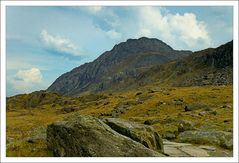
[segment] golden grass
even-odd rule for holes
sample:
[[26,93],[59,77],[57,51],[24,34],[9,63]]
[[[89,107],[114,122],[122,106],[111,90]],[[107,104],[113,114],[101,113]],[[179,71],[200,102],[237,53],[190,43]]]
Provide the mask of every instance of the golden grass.
[[[224,130],[232,128],[233,122],[232,86],[214,86],[192,87],[162,87],[156,84],[152,84],[151,86],[142,87],[142,88],[121,93],[113,93],[112,95],[106,92],[101,94],[108,96],[106,98],[95,101],[82,102],[79,98],[61,97],[62,100],[74,101],[74,104],[67,104],[63,106],[57,104],[54,108],[52,104],[48,104],[36,107],[31,109],[18,107],[19,99],[15,110],[7,111],[7,138],[10,140],[7,146],[7,156],[52,156],[51,152],[47,150],[46,141],[40,140],[34,143],[27,143],[26,138],[31,137],[31,131],[37,128],[42,127],[46,128],[51,123],[55,121],[61,120],[69,116],[76,114],[83,114],[92,115],[98,117],[104,117],[101,113],[110,114],[114,107],[123,102],[128,101],[136,101],[135,105],[130,105],[127,111],[119,115],[120,118],[128,119],[142,123],[146,120],[153,119],[158,119],[162,121],[168,118],[179,120],[188,120],[194,122],[197,128]],[[203,116],[193,116],[193,114],[197,114],[203,110],[199,110],[192,112],[184,112],[184,106],[192,103],[203,103],[208,105],[211,109],[216,111],[217,115],[207,114]],[[159,123],[152,126],[161,133],[169,132],[176,132],[178,127],[171,123],[163,124]],[[75,107],[80,106],[79,111],[64,114],[59,112],[64,106]],[[183,103],[182,105],[174,103],[178,99],[182,99]],[[141,104],[136,102],[141,99],[141,98],[146,100]],[[136,96],[136,92],[142,92],[141,95]],[[22,100],[26,98],[25,94]],[[153,94],[150,90],[154,90]],[[227,119],[227,123],[223,121]]]

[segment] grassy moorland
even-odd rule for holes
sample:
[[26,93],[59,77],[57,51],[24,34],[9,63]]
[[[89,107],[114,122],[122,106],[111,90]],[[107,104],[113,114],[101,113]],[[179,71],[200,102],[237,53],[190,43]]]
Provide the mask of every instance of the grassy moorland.
[[[55,121],[61,120],[76,114],[91,115],[101,118],[108,117],[118,117],[141,123],[147,123],[151,125],[164,137],[169,133],[177,135],[179,131],[177,122],[181,120],[187,120],[193,123],[195,128],[202,130],[215,130],[228,131],[233,128],[233,89],[231,85],[223,86],[167,87],[161,87],[157,83],[147,86],[122,92],[107,92],[96,94],[91,94],[78,97],[71,97],[61,96],[55,93],[40,91],[28,94],[14,96],[7,99],[7,156],[52,156],[52,152],[47,149],[47,145],[45,139],[46,126]],[[190,111],[184,110],[191,105],[198,107],[197,109]],[[174,141],[178,141],[175,136]]]

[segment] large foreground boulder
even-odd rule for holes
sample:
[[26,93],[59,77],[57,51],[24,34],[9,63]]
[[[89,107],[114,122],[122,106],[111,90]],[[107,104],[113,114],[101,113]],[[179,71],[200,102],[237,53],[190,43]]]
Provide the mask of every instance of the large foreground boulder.
[[180,142],[187,142],[199,144],[211,144],[220,146],[224,148],[231,149],[233,148],[233,137],[232,133],[228,132],[220,131],[186,131],[179,134],[178,138]]
[[121,134],[131,138],[132,139],[138,142],[139,142],[148,148],[158,151],[162,153],[164,151],[163,148],[163,142],[161,136],[150,126],[145,125],[136,123],[121,119],[117,118],[108,118],[104,119],[104,122],[112,128],[112,129]]
[[128,157],[137,157],[137,156],[141,157],[164,156],[164,155],[145,147],[145,146],[127,137],[120,134],[113,130],[107,125],[99,119],[89,116],[77,116],[66,121],[56,122],[48,126],[47,131],[47,140],[48,146],[53,152],[54,156],[91,157]]

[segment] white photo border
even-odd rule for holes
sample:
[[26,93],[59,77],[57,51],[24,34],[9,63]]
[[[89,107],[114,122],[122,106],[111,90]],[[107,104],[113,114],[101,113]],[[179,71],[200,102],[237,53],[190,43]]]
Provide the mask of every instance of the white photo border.
[[[1,101],[1,157],[1,162],[238,162],[238,1],[228,1],[223,1],[2,1],[1,4]],[[233,157],[189,157],[191,158],[183,157],[165,157],[167,158],[159,157],[6,157],[6,7],[9,6],[232,6],[233,8],[233,146]]]

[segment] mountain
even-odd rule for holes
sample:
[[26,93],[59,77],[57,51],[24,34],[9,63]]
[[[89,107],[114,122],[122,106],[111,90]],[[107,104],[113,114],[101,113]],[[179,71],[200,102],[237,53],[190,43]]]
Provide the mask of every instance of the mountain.
[[136,81],[142,84],[146,84],[153,81],[157,81],[162,84],[169,84],[175,86],[190,86],[213,85],[221,85],[232,84],[233,80],[233,40],[227,43],[216,48],[210,48],[200,51],[195,52],[188,56],[178,60],[167,63],[163,65],[158,65],[153,67],[145,72],[141,73],[141,78]]
[[126,41],[114,46],[112,50],[105,52],[92,62],[84,64],[60,76],[47,90],[50,91],[57,92],[64,95],[78,95],[85,92],[100,91],[111,89],[122,89],[122,85],[127,87],[129,82],[130,83],[134,81],[138,78],[138,75],[156,65],[160,65],[189,55],[193,52],[189,51],[181,51],[175,50],[160,40],[154,38],[150,39],[150,38],[143,37],[138,39],[129,39]]
[[[141,38],[136,40],[131,39],[114,47],[111,51],[106,52],[94,61],[78,67],[60,77],[46,90],[36,91],[29,94],[21,94],[6,98],[6,121],[7,125],[6,140],[6,156],[11,157],[52,157],[64,154],[67,149],[71,155],[76,146],[82,146],[82,139],[84,148],[83,153],[88,156],[89,152],[99,151],[102,146],[102,138],[107,135],[105,143],[106,147],[110,145],[117,150],[119,145],[112,146],[112,142],[117,141],[112,134],[99,130],[106,127],[107,131],[117,133],[131,141],[139,141],[143,146],[159,152],[164,150],[164,154],[171,157],[202,157],[232,157],[233,153],[233,84],[233,40],[217,48],[210,48],[192,53],[188,51],[176,51],[161,41],[154,39]],[[128,153],[128,143],[123,144],[122,149]],[[199,145],[210,146],[209,150],[198,147]],[[76,151],[76,156],[82,156],[82,151]],[[183,143],[190,143],[191,145],[184,148]],[[96,144],[97,149],[92,146],[92,142]],[[106,150],[102,155],[109,155]],[[78,133],[80,124],[80,129],[83,133]],[[181,146],[179,151],[179,142]]]

